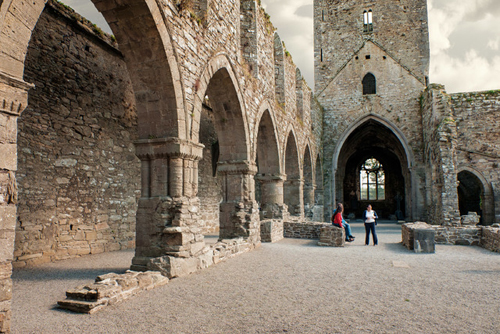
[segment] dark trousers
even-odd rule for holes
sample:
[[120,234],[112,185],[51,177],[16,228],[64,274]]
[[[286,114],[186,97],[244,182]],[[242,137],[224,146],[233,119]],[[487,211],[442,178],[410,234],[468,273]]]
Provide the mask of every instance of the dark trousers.
[[374,245],[376,245],[378,244],[378,240],[375,229],[375,224],[374,222],[372,223],[366,223],[364,224],[365,226],[366,235],[365,242],[366,245],[369,245],[370,237],[370,231],[373,237]]

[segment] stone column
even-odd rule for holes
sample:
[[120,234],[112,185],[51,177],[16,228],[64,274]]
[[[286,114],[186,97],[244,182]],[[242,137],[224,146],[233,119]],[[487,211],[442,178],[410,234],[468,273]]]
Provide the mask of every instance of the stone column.
[[12,280],[11,280],[17,213],[17,205],[18,197],[16,180],[17,164],[17,120],[27,105],[28,97],[28,91],[32,86],[23,81],[8,76],[0,71],[0,242],[2,251],[0,257],[0,333],[10,332],[11,305],[12,293]]
[[269,175],[265,175],[257,174],[255,180],[261,184],[261,200],[260,215],[261,219],[283,219],[288,212],[286,207],[284,204],[284,182],[286,179],[286,175],[281,174]]
[[136,154],[142,162],[142,194],[139,200],[136,222],[136,250],[131,269],[136,270],[147,270],[151,259],[167,256],[187,258],[197,256],[205,246],[204,239],[198,226],[199,216],[199,201],[197,197],[197,162],[202,156],[203,145],[198,144],[176,138],[163,138],[159,139],[144,139],[136,142]]
[[[311,184],[307,184],[309,185],[304,185],[303,190],[304,198],[303,196],[304,206],[304,213],[306,217],[312,218],[313,214],[313,209],[315,205],[315,186]],[[306,213],[306,209],[307,207],[307,211]]]
[[247,161],[224,161],[218,163],[218,172],[222,177],[223,201],[220,205],[220,239],[229,239],[242,237],[255,245],[260,243],[260,221],[258,211],[258,206],[255,200],[255,184],[254,177],[257,171],[257,167],[254,163]]
[[289,179],[284,182],[284,192],[285,204],[287,204],[290,215],[295,216],[304,217],[303,192],[303,179]]

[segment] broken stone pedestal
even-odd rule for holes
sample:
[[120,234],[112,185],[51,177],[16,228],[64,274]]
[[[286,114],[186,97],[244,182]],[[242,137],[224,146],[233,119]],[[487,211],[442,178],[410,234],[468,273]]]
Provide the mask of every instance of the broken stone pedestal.
[[474,226],[480,223],[480,220],[481,216],[480,216],[475,212],[468,212],[468,214],[466,215],[462,215],[461,218],[461,224],[464,225],[474,225]]
[[402,240],[403,246],[407,247],[409,250],[413,250],[417,253],[435,253],[435,240],[436,230],[430,225],[424,222],[416,222],[414,223],[406,223],[402,225]]
[[341,247],[345,247],[345,232],[344,228],[340,228],[332,225],[321,227],[318,245],[320,246]]
[[98,276],[94,283],[82,285],[74,289],[68,290],[66,293],[67,298],[58,302],[59,308],[81,313],[93,313],[108,305],[114,304],[129,298],[143,291],[148,290],[167,284],[169,280],[158,272],[138,272],[128,271],[123,274],[118,274],[112,273],[104,275]]

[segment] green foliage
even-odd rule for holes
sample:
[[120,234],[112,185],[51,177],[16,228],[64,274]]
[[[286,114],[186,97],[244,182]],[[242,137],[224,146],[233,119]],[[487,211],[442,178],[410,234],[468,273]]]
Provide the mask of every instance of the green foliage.
[[92,24],[92,29],[95,34],[101,37],[102,37],[106,34],[102,31],[103,30],[96,25],[97,24]]

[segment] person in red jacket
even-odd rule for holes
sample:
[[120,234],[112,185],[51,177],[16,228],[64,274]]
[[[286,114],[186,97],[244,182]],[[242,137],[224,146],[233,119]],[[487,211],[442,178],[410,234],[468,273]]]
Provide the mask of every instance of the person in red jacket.
[[355,237],[351,234],[351,229],[349,224],[343,219],[342,215],[343,211],[343,207],[342,203],[338,203],[337,208],[334,212],[331,219],[332,219],[332,224],[338,227],[343,228],[345,229],[346,241],[349,242],[353,242]]

